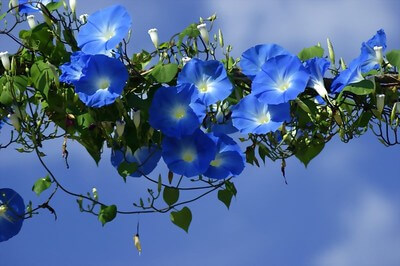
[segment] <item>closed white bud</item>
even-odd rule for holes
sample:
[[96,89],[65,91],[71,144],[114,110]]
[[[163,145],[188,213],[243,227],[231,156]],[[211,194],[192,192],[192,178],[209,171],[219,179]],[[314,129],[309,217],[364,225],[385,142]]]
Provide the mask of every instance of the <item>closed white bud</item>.
[[98,195],[97,190],[94,186],[92,189],[93,197],[95,200],[98,200]]
[[155,28],[148,30],[148,34],[150,35],[151,40],[153,43],[156,49],[157,47],[158,49],[159,41],[158,34],[158,30]]
[[118,136],[122,136],[124,132],[125,126],[126,125],[125,121],[116,121],[116,131]]
[[376,55],[376,58],[380,65],[382,64],[383,60],[383,56],[382,51],[383,47],[381,46],[374,46],[374,50]]
[[79,21],[80,19],[81,24],[86,24],[89,16],[88,14],[83,14],[79,16]]
[[20,122],[18,117],[15,113],[13,114],[9,114],[8,117],[11,123],[17,131],[19,131],[21,127]]
[[201,37],[208,46],[209,43],[209,33],[206,27],[206,24],[204,23],[197,26],[198,31],[199,30]]
[[376,96],[377,106],[377,110],[380,112],[378,113],[382,113],[384,107],[385,99],[385,94],[377,94]]
[[139,253],[139,255],[141,255],[142,249],[139,236],[137,233],[134,237],[134,244]]
[[29,26],[31,29],[35,28],[37,24],[35,20],[35,16],[33,15],[28,15],[27,17],[27,21],[29,25]]
[[343,58],[340,58],[339,62],[340,60],[340,63],[342,70],[348,69],[347,68],[346,64]]
[[69,5],[72,12],[75,13],[76,9],[76,0],[69,0]]
[[140,124],[140,119],[141,121],[140,114],[140,110],[139,110],[135,112],[134,111],[133,117],[133,121],[136,128],[139,128]]
[[400,114],[400,102],[397,102],[395,103],[393,108],[395,108],[397,113]]
[[6,70],[10,70],[11,66],[9,55],[10,54],[6,51],[4,52],[0,52],[0,55],[1,61],[3,65],[3,66]]
[[192,58],[186,56],[182,58],[182,61],[183,65],[184,65],[190,61],[191,59]]

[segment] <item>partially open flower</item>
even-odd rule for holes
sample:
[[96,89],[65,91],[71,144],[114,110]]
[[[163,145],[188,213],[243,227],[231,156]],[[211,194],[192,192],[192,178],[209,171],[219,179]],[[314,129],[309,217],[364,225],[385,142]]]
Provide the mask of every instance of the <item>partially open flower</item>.
[[209,43],[209,33],[206,27],[206,24],[204,23],[197,26],[198,31],[199,30],[201,37],[208,46]]
[[0,52],[0,55],[1,61],[3,65],[3,66],[6,70],[10,70],[11,66],[10,60],[9,58],[9,54],[6,50],[5,52]]
[[31,29],[35,28],[37,24],[35,20],[35,16],[33,15],[28,15],[27,17],[27,21],[29,25],[29,26]]
[[148,34],[150,35],[151,40],[153,43],[156,49],[157,48],[158,48],[159,43],[158,32],[156,28],[155,28],[148,30]]
[[76,0],[69,0],[69,5],[71,9],[72,13],[75,13],[76,9]]

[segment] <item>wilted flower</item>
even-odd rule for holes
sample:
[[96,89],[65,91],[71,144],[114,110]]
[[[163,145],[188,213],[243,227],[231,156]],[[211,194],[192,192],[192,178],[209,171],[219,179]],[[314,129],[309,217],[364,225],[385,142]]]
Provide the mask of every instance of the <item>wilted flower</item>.
[[209,33],[206,27],[206,24],[204,23],[197,26],[198,31],[199,30],[201,37],[204,41],[206,44],[207,46],[209,43]]
[[3,66],[6,70],[10,70],[11,66],[9,55],[8,51],[4,51],[6,52],[0,52],[0,58]]
[[29,26],[31,29],[35,28],[37,24],[36,25],[35,16],[33,15],[28,15],[27,17],[27,21],[29,25]]

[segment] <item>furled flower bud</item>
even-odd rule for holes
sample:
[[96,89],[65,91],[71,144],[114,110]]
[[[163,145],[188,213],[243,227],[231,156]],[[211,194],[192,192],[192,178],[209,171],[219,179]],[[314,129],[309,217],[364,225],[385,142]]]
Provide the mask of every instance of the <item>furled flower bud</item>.
[[13,114],[9,114],[8,117],[11,123],[17,131],[19,131],[21,127],[20,122],[18,117],[15,113]]
[[219,29],[218,32],[218,38],[221,49],[222,48],[224,47],[224,40],[223,35],[221,29]]
[[148,34],[150,35],[151,40],[153,43],[156,49],[157,47],[158,49],[159,41],[158,34],[158,30],[155,28],[148,30]]
[[139,110],[135,112],[134,111],[133,117],[133,121],[136,128],[139,128],[140,124],[141,117],[140,116],[140,110]]
[[35,26],[36,27],[37,24],[35,20],[35,16],[33,15],[28,15],[27,17],[27,21],[29,25],[29,26],[32,30]]
[[11,66],[9,55],[10,54],[6,51],[4,52],[0,52],[0,55],[1,61],[3,65],[3,66],[6,70],[10,70]]
[[125,126],[126,125],[125,121],[116,121],[116,131],[118,135],[118,136],[122,136],[124,132]]
[[75,13],[76,9],[76,0],[69,0],[69,5],[71,9],[72,13]]
[[378,113],[382,113],[384,107],[385,99],[385,94],[377,94],[376,96],[377,106],[377,110],[380,112]]
[[327,38],[327,44],[328,48],[329,58],[333,66],[334,64],[335,66],[335,54],[332,43],[331,42],[329,38]]
[[346,64],[343,58],[340,58],[339,62],[340,60],[340,63],[342,70],[348,69],[347,68]]
[[191,59],[192,58],[186,56],[182,58],[183,65],[184,65],[190,61]]
[[199,30],[201,37],[208,46],[209,43],[209,33],[206,27],[206,24],[204,23],[197,26],[198,31]]
[[139,236],[137,233],[134,237],[134,244],[139,253],[139,255],[141,254],[142,250]]
[[377,61],[378,61],[381,66],[383,61],[383,56],[382,51],[383,47],[381,46],[374,46],[374,50],[376,54]]
[[80,19],[81,24],[86,24],[88,20],[89,15],[87,14],[83,14],[79,16],[79,21]]

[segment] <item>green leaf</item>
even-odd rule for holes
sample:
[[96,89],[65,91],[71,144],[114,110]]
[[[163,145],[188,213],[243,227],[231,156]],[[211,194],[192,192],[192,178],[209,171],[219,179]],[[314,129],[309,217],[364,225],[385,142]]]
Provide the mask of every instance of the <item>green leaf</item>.
[[229,181],[225,181],[225,186],[227,190],[229,190],[235,197],[237,194],[237,190],[234,184],[235,183],[233,183]]
[[166,186],[165,188],[164,186],[163,197],[164,201],[170,206],[177,202],[179,198],[179,189],[175,188],[176,187],[170,187]]
[[44,191],[48,189],[51,185],[51,180],[49,176],[48,175],[44,178],[41,178],[36,181],[32,188],[32,192],[33,190],[37,195],[38,196]]
[[386,54],[386,56],[390,64],[397,67],[398,68],[400,68],[400,50],[392,50]]
[[107,223],[111,221],[116,217],[117,213],[117,209],[116,205],[112,205],[108,206],[102,206],[98,215],[98,219],[102,224],[103,226]]
[[135,172],[138,168],[138,164],[134,162],[132,163],[128,163],[130,162],[122,161],[118,167],[118,172],[126,181],[126,177]]
[[180,49],[184,38],[187,36],[190,38],[195,38],[199,36],[200,34],[199,30],[197,28],[197,24],[193,23],[194,24],[191,24],[180,33],[179,36],[177,46],[179,53],[181,53]]
[[324,53],[324,49],[321,47],[316,45],[308,48],[304,48],[298,55],[298,58],[299,56],[300,60],[305,61],[312,58],[317,57],[323,57]]
[[176,75],[178,71],[178,65],[176,64],[171,64],[173,63],[165,65],[160,64],[156,66],[155,67],[152,71],[151,74],[159,83],[167,83],[171,81]]
[[50,12],[55,10],[61,7],[63,3],[63,1],[58,1],[60,2],[52,2],[46,5],[46,7]]
[[355,83],[345,87],[343,90],[343,92],[350,92],[356,95],[361,95],[359,96],[366,95],[373,93],[375,91],[375,87],[373,82],[368,80],[364,80],[357,83]]
[[299,148],[296,153],[295,156],[307,167],[310,161],[318,155],[323,149],[325,144],[317,139],[312,142],[311,142],[309,146],[303,148]]
[[189,208],[185,207],[182,210],[178,211],[172,211],[170,214],[170,218],[173,223],[184,230],[188,233],[188,231],[190,224],[192,220],[192,214]]
[[218,191],[218,199],[225,204],[228,209],[229,209],[233,195],[233,194],[230,190],[226,189],[223,189]]

